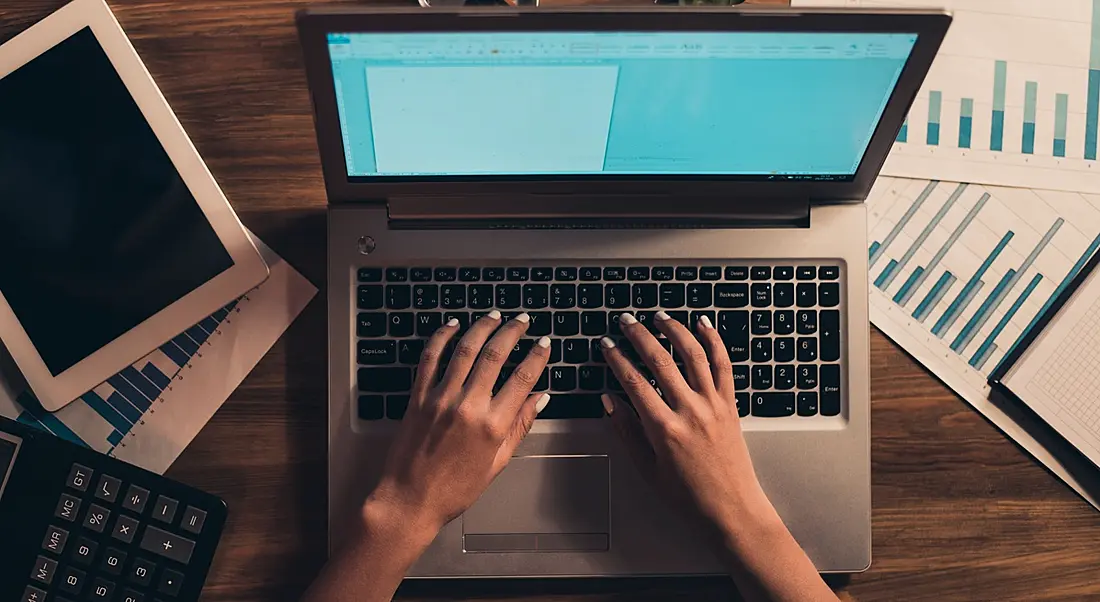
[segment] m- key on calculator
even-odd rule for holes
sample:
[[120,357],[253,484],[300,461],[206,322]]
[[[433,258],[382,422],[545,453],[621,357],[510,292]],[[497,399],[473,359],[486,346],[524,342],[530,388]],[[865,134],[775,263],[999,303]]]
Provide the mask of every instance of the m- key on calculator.
[[227,517],[226,505],[221,499],[21,424],[0,417],[0,602],[193,602],[198,600]]

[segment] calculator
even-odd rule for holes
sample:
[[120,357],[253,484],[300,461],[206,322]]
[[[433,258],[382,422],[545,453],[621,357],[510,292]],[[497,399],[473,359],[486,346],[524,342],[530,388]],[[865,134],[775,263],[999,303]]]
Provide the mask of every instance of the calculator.
[[228,509],[221,499],[18,423],[0,417],[0,602],[197,602],[225,524]]

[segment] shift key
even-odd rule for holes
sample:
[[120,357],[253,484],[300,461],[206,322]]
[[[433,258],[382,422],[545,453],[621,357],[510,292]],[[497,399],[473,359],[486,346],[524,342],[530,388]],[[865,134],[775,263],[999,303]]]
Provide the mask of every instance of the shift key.
[[180,536],[162,530],[152,526],[147,526],[140,547],[144,550],[183,564],[188,564],[194,550],[195,542]]
[[383,393],[406,393],[411,390],[412,382],[412,369],[405,367],[387,367],[385,368],[359,368],[358,373],[358,387],[360,391]]

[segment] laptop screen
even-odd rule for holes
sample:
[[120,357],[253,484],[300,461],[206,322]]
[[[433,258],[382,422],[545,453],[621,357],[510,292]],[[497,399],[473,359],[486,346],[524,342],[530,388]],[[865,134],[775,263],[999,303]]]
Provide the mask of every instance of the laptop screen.
[[918,37],[915,33],[699,32],[330,33],[328,41],[349,181],[406,180],[496,176],[724,176],[749,179],[852,180]]

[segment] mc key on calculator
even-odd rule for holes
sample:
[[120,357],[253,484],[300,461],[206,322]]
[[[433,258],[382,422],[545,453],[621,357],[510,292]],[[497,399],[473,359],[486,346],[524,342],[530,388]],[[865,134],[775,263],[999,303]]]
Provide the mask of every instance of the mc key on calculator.
[[194,602],[198,600],[227,517],[226,505],[221,499],[15,422],[0,417],[0,602]]

